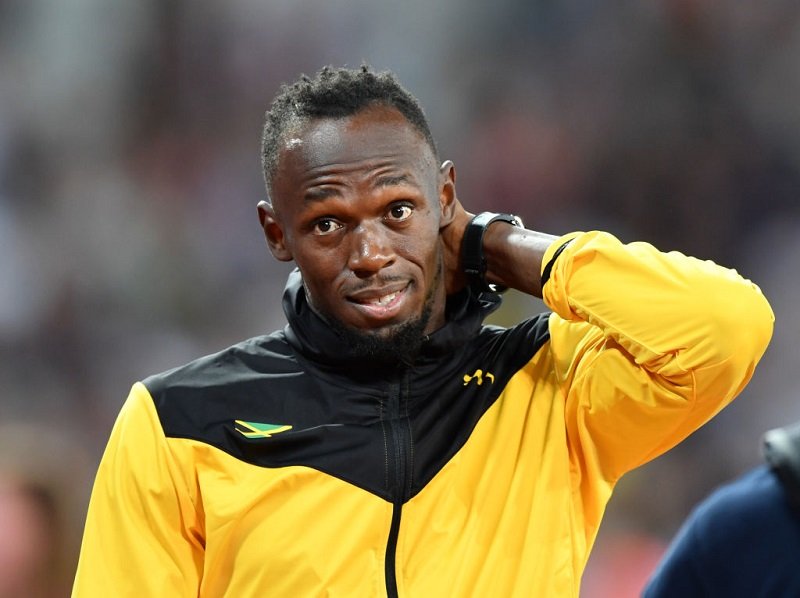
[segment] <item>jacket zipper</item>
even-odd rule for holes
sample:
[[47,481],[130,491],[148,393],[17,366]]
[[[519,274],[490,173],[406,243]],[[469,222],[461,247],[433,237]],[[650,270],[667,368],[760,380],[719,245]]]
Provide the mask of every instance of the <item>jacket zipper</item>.
[[385,577],[387,596],[391,598],[398,598],[396,567],[396,553],[402,508],[410,493],[411,479],[411,433],[407,405],[408,372],[400,375],[399,379],[390,388],[388,400],[388,423],[390,431],[390,440],[387,457],[389,488],[393,501],[392,517],[385,558]]

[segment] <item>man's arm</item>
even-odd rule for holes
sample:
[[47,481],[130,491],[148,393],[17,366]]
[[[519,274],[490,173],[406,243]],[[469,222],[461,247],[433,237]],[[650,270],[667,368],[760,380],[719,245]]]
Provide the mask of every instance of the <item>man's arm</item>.
[[[710,418],[743,389],[767,346],[772,331],[773,313],[757,286],[729,269],[674,252],[664,253],[645,243],[623,244],[608,233],[576,233],[559,238],[516,228],[500,221],[489,226],[484,237],[484,252],[488,266],[487,280],[541,296],[554,313],[550,320],[551,344],[558,382],[565,399],[567,431],[576,466],[592,479],[603,479],[613,483],[621,474],[666,451]],[[452,221],[461,232],[470,214],[465,213]],[[545,271],[547,275],[543,289],[540,280]]]
[[[772,333],[774,313],[756,285],[729,269],[675,252],[663,253],[647,243],[623,244],[608,233],[590,232],[564,237],[553,242],[544,255],[543,268],[550,266],[550,275],[543,289],[543,300],[557,315],[550,319],[551,345],[567,402],[568,432],[581,465],[612,483],[622,474],[668,450],[706,422],[744,389],[766,348]],[[556,252],[568,240],[572,240],[556,259]]]
[[502,222],[495,222],[487,228],[484,238],[484,252],[488,268],[486,277],[488,282],[500,284],[542,298],[541,276],[544,265],[545,254],[558,237],[548,234],[515,227]]
[[203,564],[202,522],[195,500],[170,452],[150,395],[142,384],[136,384],[118,417],[98,470],[90,503],[73,594],[77,598],[164,596],[193,596],[198,594]]

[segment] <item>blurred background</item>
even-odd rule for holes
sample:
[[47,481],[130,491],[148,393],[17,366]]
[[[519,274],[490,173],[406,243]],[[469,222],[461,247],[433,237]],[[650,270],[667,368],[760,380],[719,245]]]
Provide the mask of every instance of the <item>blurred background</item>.
[[[674,451],[621,480],[582,584],[585,598],[635,596],[683,517],[710,489],[759,462],[759,442],[764,430],[800,419],[800,350],[800,82],[800,5],[796,1],[636,0],[602,3],[583,0],[410,0],[392,3],[356,0],[0,0],[0,522],[22,509],[48,526],[4,533],[6,544],[25,545],[52,565],[40,570],[2,562],[11,549],[0,544],[0,596],[64,596],[69,585],[92,478],[117,412],[134,381],[283,325],[280,298],[288,266],[271,260],[258,225],[255,204],[264,197],[259,160],[259,136],[264,112],[280,84],[328,64],[392,69],[423,103],[443,155],[455,161],[461,199],[472,212],[488,209],[517,212],[531,228],[553,233],[600,228],[628,241],[642,240],[734,267],[761,286],[778,316],[774,340],[751,384],[731,407]],[[495,321],[511,323],[545,308],[511,292]],[[8,580],[25,574],[39,584],[30,594],[15,593]]]

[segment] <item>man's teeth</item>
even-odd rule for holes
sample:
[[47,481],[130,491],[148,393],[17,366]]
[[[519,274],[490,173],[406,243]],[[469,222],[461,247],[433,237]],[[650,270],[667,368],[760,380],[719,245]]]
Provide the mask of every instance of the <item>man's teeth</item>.
[[373,305],[384,306],[390,303],[398,294],[398,292],[394,292],[374,300],[370,301],[369,304]]

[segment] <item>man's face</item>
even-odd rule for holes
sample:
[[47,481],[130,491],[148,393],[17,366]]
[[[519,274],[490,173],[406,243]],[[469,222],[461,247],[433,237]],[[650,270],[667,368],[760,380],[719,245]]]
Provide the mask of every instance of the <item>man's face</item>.
[[272,184],[272,206],[259,204],[259,213],[271,251],[280,260],[294,260],[302,274],[308,298],[315,310],[334,323],[381,341],[392,341],[416,322],[421,337],[444,324],[445,289],[442,279],[440,228],[449,222],[455,197],[454,172],[450,162],[439,168],[429,144],[397,110],[386,107],[370,107],[348,118],[312,120],[286,136]]

